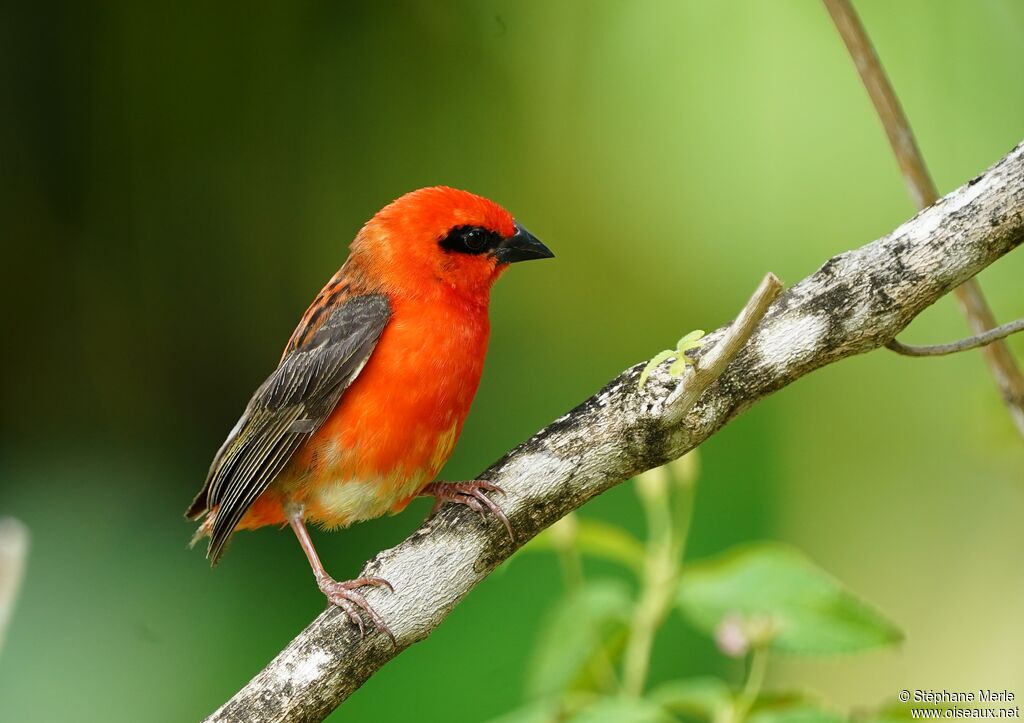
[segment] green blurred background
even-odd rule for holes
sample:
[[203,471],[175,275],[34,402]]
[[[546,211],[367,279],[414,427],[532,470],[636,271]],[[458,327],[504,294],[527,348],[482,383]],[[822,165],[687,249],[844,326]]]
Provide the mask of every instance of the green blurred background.
[[[726,323],[768,269],[794,283],[835,253],[871,241],[912,215],[912,208],[864,91],[824,9],[816,1],[327,3],[23,3],[7,8],[1,27],[0,201],[4,227],[0,513],[20,517],[34,535],[27,577],[0,661],[0,719],[7,721],[184,721],[207,714],[243,684],[323,607],[293,535],[269,529],[240,535],[224,563],[211,573],[181,516],[215,451],[317,290],[343,260],[349,238],[377,208],[409,189],[440,183],[471,189],[503,203],[557,252],[557,260],[512,269],[494,290],[492,344],[480,393],[445,477],[468,478],[627,366],[668,346],[685,331]],[[1024,452],[977,353],[917,362],[880,351],[819,371],[746,413],[705,445],[690,557],[703,557],[752,538],[789,540],[902,625],[908,636],[902,648],[854,657],[774,663],[771,684],[812,688],[843,704],[890,702],[900,688],[1024,688]],[[1024,137],[1024,4],[1013,0],[861,1],[858,8],[897,87],[941,191],[949,191],[997,160]],[[531,554],[484,582],[435,634],[383,669],[331,719],[481,721],[517,706],[537,624],[561,591],[555,559]],[[343,577],[414,529],[430,505],[421,501],[401,515],[315,536],[330,570]],[[652,681],[704,672],[735,679],[740,669],[675,617],[657,638]],[[1024,252],[985,272],[980,279],[1000,319],[1024,316]],[[946,341],[965,332],[959,312],[948,298],[926,313],[904,337],[910,342]],[[641,512],[624,486],[583,509],[642,533]]]

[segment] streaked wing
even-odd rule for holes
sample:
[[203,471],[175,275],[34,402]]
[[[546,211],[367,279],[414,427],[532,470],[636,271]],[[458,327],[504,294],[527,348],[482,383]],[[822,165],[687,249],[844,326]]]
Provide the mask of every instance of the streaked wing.
[[286,353],[277,369],[256,391],[241,418],[213,460],[204,488],[187,513],[194,518],[206,510],[217,508],[207,555],[215,565],[235,527],[252,504],[282,470],[298,447],[320,427],[336,406],[342,395],[367,362],[391,314],[389,301],[382,293],[352,296],[339,304],[301,346]]

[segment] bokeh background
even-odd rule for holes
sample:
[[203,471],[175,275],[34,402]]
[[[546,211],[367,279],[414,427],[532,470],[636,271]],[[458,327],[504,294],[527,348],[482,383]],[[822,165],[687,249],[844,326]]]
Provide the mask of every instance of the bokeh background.
[[[445,477],[468,478],[627,366],[671,345],[682,333],[727,322],[766,270],[795,282],[835,253],[869,242],[912,215],[912,207],[858,78],[823,8],[813,1],[466,2],[372,3],[22,3],[6,8],[0,28],[2,191],[0,512],[26,521],[34,539],[23,593],[0,657],[0,718],[6,721],[178,721],[199,719],[241,686],[323,607],[293,535],[269,529],[240,535],[223,564],[211,573],[181,514],[250,393],[271,369],[300,312],[343,259],[353,232],[379,207],[407,190],[440,182],[473,190],[503,202],[557,253],[557,260],[513,268],[493,293],[493,342],[480,394]],[[702,558],[749,539],[791,541],[905,628],[902,647],[849,658],[775,662],[770,685],[811,688],[844,705],[890,702],[900,688],[1008,688],[1024,695],[1024,452],[977,353],[916,362],[880,351],[815,373],[751,410],[706,443],[689,557]],[[897,88],[940,189],[948,191],[980,172],[1024,138],[1024,4],[1011,0],[861,0],[858,7]],[[332,719],[480,721],[517,707],[537,625],[561,591],[555,559],[529,554],[485,581],[434,635],[376,674]],[[353,575],[370,555],[414,530],[430,505],[421,500],[402,515],[315,537],[336,576]],[[680,619],[671,618],[657,639],[652,681],[705,672],[736,680],[740,670]],[[980,278],[1000,319],[1024,316],[1024,253],[1006,258]],[[918,343],[950,340],[966,330],[948,298],[923,315],[904,337]],[[643,533],[640,507],[622,486],[582,510]]]

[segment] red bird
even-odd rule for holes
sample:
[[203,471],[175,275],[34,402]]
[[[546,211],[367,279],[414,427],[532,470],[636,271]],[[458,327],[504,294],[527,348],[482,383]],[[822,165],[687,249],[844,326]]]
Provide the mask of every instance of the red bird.
[[234,531],[290,523],[308,559],[321,591],[362,629],[361,608],[381,630],[388,630],[357,589],[365,585],[391,586],[379,577],[337,582],[323,568],[305,526],[308,521],[334,528],[400,511],[418,494],[436,497],[435,509],[447,500],[494,513],[512,532],[502,511],[484,492],[501,490],[487,482],[446,483],[432,482],[454,448],[479,383],[489,335],[488,308],[491,286],[511,262],[554,256],[549,249],[516,222],[504,208],[478,195],[446,187],[431,187],[408,193],[381,210],[361,229],[351,245],[348,259],[313,301],[290,338],[276,371],[258,388],[212,462],[205,484],[185,514],[190,520],[204,518],[193,541],[209,535],[208,558],[216,565]]

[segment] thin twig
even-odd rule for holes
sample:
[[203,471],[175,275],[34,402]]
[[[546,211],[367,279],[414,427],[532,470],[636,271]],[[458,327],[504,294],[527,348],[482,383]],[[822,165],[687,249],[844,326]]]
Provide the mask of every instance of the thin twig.
[[888,349],[904,355],[918,357],[947,355],[981,347],[1019,332],[1024,331],[1024,318],[1005,324],[978,335],[944,344],[916,346],[904,344],[894,339],[886,345]]
[[[934,204],[938,197],[937,189],[927,169],[906,116],[886,75],[875,50],[850,0],[823,0],[826,7],[855,64],[858,72],[881,121],[913,201],[919,210]],[[983,352],[989,367],[1018,431],[1024,437],[1024,379],[1006,344],[1001,341],[994,341],[985,346]],[[972,278],[953,291],[975,335],[996,328],[996,322],[977,281]],[[906,347],[894,340],[886,347],[901,354]]]
[[748,663],[746,677],[743,687],[736,701],[732,719],[738,723],[743,723],[757,699],[763,687],[767,670],[768,650],[763,644],[753,647]]
[[643,506],[648,528],[648,533],[639,599],[635,608],[623,657],[622,694],[638,698],[645,691],[654,639],[659,627],[671,609],[683,565],[683,556],[692,518],[695,481],[692,477],[681,477],[676,470],[670,470],[678,462],[647,471],[636,480],[637,491]]
[[695,363],[683,377],[683,381],[665,403],[671,408],[670,418],[682,419],[696,403],[704,392],[723,374],[727,366],[744,346],[776,297],[784,290],[782,282],[773,273],[767,273],[747,303],[719,341]]
[[644,472],[635,482],[647,523],[647,540],[643,570],[640,581],[640,595],[634,610],[623,658],[622,693],[635,698],[642,695],[649,670],[651,650],[656,632],[669,609],[679,560],[671,556],[674,545],[668,473],[664,466]]

